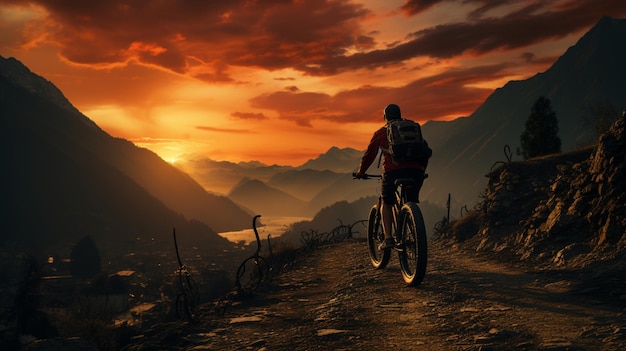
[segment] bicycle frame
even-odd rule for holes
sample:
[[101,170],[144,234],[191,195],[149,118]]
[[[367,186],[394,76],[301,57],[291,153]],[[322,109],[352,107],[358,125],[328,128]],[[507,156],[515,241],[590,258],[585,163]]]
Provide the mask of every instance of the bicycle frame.
[[[396,202],[392,208],[391,234],[397,244],[392,248],[398,252],[398,257],[403,279],[408,286],[415,286],[420,284],[425,275],[427,260],[427,240],[423,217],[416,202],[408,201],[408,189],[413,186],[419,186],[414,178],[402,178],[395,181],[395,190]],[[381,193],[377,201],[370,210],[368,218],[367,243],[371,262],[375,269],[385,269],[390,259],[390,249],[381,247],[385,239],[382,217],[383,198]],[[365,175],[364,178],[383,178],[379,175]],[[428,176],[424,174],[424,179]]]
[[[396,180],[396,191],[395,189],[396,201],[393,207],[393,213],[392,232],[392,236],[397,237],[397,232],[398,216],[403,205],[408,202],[408,196],[406,192],[406,189],[414,185],[415,180],[408,178],[403,178]],[[379,216],[382,217],[382,200],[383,202],[382,193],[378,197],[377,203],[379,211]],[[374,175],[366,174],[364,179],[375,178],[379,178],[382,182],[382,175]],[[427,174],[424,174],[424,178],[427,178]]]

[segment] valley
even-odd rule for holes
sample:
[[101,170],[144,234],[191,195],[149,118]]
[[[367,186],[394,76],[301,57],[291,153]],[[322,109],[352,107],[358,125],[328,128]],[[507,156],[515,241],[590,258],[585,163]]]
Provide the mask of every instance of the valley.
[[[311,217],[281,217],[263,216],[259,221],[263,224],[258,229],[259,236],[261,240],[266,240],[270,235],[272,239],[278,238],[284,233],[289,230],[292,224],[304,221],[310,221]],[[244,242],[246,244],[254,243],[256,240],[255,234],[252,228],[238,231],[222,232],[217,234],[234,243]]]

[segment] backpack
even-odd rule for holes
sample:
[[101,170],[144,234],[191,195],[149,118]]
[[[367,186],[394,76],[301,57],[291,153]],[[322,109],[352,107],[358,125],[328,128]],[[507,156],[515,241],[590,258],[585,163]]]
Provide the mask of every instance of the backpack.
[[387,127],[387,136],[389,144],[389,148],[388,152],[391,156],[394,162],[407,161],[427,161],[430,156],[428,153],[428,147],[422,136],[420,124],[411,120],[403,119],[388,120]]

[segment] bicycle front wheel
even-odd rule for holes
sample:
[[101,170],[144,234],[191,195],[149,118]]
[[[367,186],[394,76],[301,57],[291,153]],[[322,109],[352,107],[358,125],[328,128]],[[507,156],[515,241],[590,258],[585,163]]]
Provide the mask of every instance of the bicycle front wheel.
[[401,210],[400,225],[400,232],[399,239],[403,249],[399,253],[399,261],[403,279],[408,286],[417,286],[422,282],[425,275],[427,263],[427,237],[423,217],[421,211],[416,203],[410,202],[404,205]]
[[385,250],[380,250],[379,247],[384,240],[384,235],[381,217],[379,210],[378,205],[374,205],[371,209],[368,217],[367,238],[369,255],[372,266],[376,269],[384,269],[389,261],[391,253],[389,249]]

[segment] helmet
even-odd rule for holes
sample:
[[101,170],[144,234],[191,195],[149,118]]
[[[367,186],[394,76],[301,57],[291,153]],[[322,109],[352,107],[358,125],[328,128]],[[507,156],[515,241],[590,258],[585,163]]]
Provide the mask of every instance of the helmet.
[[384,117],[386,121],[397,119],[401,119],[401,113],[400,108],[398,105],[394,104],[390,104],[385,107],[384,112]]

